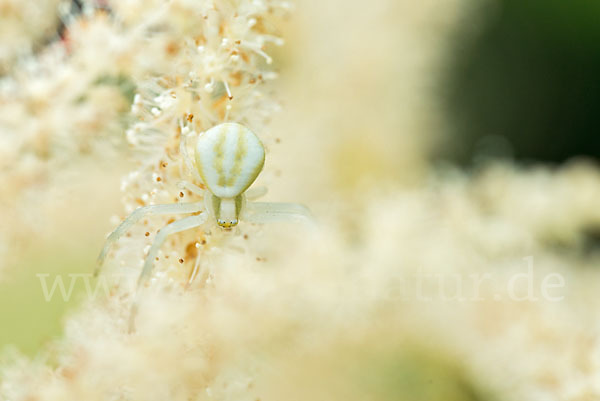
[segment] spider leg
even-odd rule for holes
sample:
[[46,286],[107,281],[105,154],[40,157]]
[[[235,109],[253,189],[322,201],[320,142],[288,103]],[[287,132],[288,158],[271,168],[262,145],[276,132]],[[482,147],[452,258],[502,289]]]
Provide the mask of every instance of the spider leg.
[[199,253],[196,257],[195,263],[192,271],[185,286],[185,289],[188,289],[191,285],[197,276],[199,272],[200,268],[200,264],[201,260],[200,255]]
[[174,222],[160,229],[155,238],[146,258],[143,269],[138,280],[138,290],[143,285],[150,275],[154,265],[154,260],[163,243],[169,235],[197,227],[205,223],[207,219],[207,213],[203,213],[199,215],[190,216]]
[[242,219],[248,222],[262,223],[288,221],[301,222],[312,224],[314,224],[314,220],[310,211],[306,206],[296,203],[277,203],[255,202],[248,202],[242,212]]
[[206,221],[207,217],[206,212],[201,214],[187,217],[169,224],[160,230],[156,236],[146,258],[143,269],[138,279],[135,297],[131,309],[129,328],[130,333],[134,331],[135,316],[137,313],[139,302],[139,295],[143,286],[150,276],[154,265],[154,260],[158,252],[168,236],[176,233],[200,226]]
[[245,192],[246,198],[246,199],[250,200],[254,200],[266,195],[268,190],[266,186],[257,186],[259,187],[254,187],[249,189]]
[[174,214],[181,214],[198,212],[204,209],[204,202],[198,202],[194,203],[184,203],[157,205],[151,205],[138,208],[132,213],[109,235],[101,252],[98,258],[94,276],[97,276],[110,249],[113,243],[117,241],[132,226],[142,218],[147,215]]
[[191,192],[196,194],[202,196],[205,194],[205,190],[204,190],[200,187],[190,182],[185,180],[182,180],[177,182],[177,186],[181,189],[185,189],[191,191]]
[[187,127],[183,127],[181,131],[180,144],[180,152],[183,157],[187,169],[198,182],[203,182],[199,174],[197,169],[195,167],[193,159],[189,155],[187,145],[187,140],[189,135],[189,131]]

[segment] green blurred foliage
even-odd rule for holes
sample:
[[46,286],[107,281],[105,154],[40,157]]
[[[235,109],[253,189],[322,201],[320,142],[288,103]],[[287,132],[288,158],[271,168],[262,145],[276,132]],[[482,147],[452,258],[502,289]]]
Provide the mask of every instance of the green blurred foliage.
[[39,274],[49,275],[45,278],[49,292],[58,276],[62,279],[68,294],[73,274],[85,274],[89,272],[91,250],[84,249],[74,246],[41,246],[23,256],[8,278],[0,283],[0,351],[9,348],[16,348],[25,355],[33,356],[42,348],[61,335],[63,328],[63,316],[79,304],[82,298],[86,293],[83,279],[79,277],[74,280],[71,294],[64,300],[59,287],[55,288],[52,296],[46,299]]
[[[14,237],[9,239],[10,260],[1,263],[0,292],[0,354],[7,349],[14,348],[27,355],[34,356],[37,352],[48,350],[54,340],[61,337],[65,315],[82,303],[88,293],[86,283],[90,286],[92,297],[98,281],[91,278],[96,258],[108,232],[113,228],[109,217],[121,211],[119,184],[121,178],[132,166],[121,161],[115,162],[114,158],[108,157],[104,160],[90,157],[86,160],[73,159],[66,169],[52,172],[53,176],[45,186],[37,187],[32,202],[21,201],[19,208],[5,209],[5,214],[13,213],[18,217],[10,222],[15,232]],[[64,300],[59,288],[55,288],[50,300],[46,301],[41,275],[46,275],[45,280],[49,293],[57,279],[61,279],[67,292],[73,279],[72,293]],[[27,218],[23,214],[32,207],[36,209]]]
[[[600,69],[600,2],[593,0],[498,0],[482,13],[478,9],[465,19],[454,39],[444,86],[446,111],[451,124],[446,156],[468,164],[480,153],[526,161],[539,161],[562,162],[576,155],[584,155],[600,158],[600,114],[596,112],[600,107],[600,81],[597,76]],[[474,28],[481,21],[481,26]]]
[[[402,332],[393,333],[396,328],[388,327],[391,331],[383,330],[374,336],[368,336],[355,342],[346,342],[347,338],[339,338],[316,353],[304,353],[300,355],[292,351],[284,363],[289,365],[272,371],[273,375],[268,382],[270,387],[278,387],[276,383],[281,383],[279,391],[272,396],[290,400],[321,399],[335,400],[422,401],[490,401],[502,399],[502,395],[489,389],[482,378],[467,369],[456,355],[449,355],[447,351],[431,343],[431,338],[420,337],[411,339]],[[300,389],[297,394],[288,394],[291,387]]]
[[378,400],[406,400],[417,401],[440,400],[480,401],[493,399],[490,394],[482,390],[464,370],[453,361],[444,359],[443,355],[432,350],[419,349],[413,346],[405,349],[365,355],[362,361],[368,369],[362,371],[357,383],[360,383],[365,395],[373,396]]
[[99,85],[103,85],[114,86],[118,88],[123,96],[127,101],[129,107],[133,102],[136,91],[136,86],[132,79],[125,75],[121,74],[116,76],[104,75],[98,78],[93,84]]

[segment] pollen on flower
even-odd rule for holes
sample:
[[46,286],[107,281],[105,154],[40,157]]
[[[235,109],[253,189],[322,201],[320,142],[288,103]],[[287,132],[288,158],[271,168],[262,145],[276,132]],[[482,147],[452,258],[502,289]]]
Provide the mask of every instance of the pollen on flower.
[[[64,334],[36,358],[15,357],[0,366],[0,399],[12,401],[90,399],[139,400],[413,400],[417,398],[448,401],[530,399],[590,400],[600,398],[600,324],[594,314],[600,307],[598,261],[600,174],[596,166],[576,163],[566,167],[532,169],[498,164],[475,173],[453,172],[444,178],[435,171],[408,187],[376,188],[370,180],[350,197],[330,172],[339,168],[351,176],[371,166],[362,159],[382,126],[368,111],[378,107],[360,97],[357,108],[348,107],[347,99],[372,91],[374,97],[395,96],[404,107],[415,92],[389,89],[389,81],[373,83],[365,78],[365,68],[381,61],[370,56],[384,54],[387,69],[421,93],[426,86],[403,67],[414,62],[425,76],[433,71],[407,52],[389,50],[378,28],[369,33],[359,27],[365,13],[378,23],[403,28],[408,21],[420,27],[392,44],[428,50],[433,36],[447,37],[431,14],[448,18],[455,2],[375,2],[368,7],[350,7],[342,0],[319,8],[310,26],[324,25],[325,31],[302,32],[314,53],[304,64],[318,67],[304,93],[313,108],[298,108],[314,140],[298,141],[266,124],[279,109],[272,92],[277,75],[271,68],[281,53],[271,50],[282,43],[277,25],[292,5],[282,0],[86,0],[54,2],[0,0],[0,38],[17,38],[0,47],[0,176],[6,192],[20,194],[13,203],[20,205],[32,187],[46,183],[51,172],[80,158],[135,159],[121,183],[123,206],[109,222],[115,228],[140,207],[167,205],[133,224],[106,256],[104,274],[98,277],[97,296],[65,318]],[[210,201],[195,157],[196,139],[223,121],[244,123],[267,144],[286,142],[300,156],[297,176],[285,169],[273,150],[262,181],[276,197],[289,188],[271,185],[281,175],[305,198],[321,199],[322,226],[312,231],[301,225],[246,223],[225,231],[211,224],[172,233],[155,253],[154,240],[210,213]],[[332,155],[350,141],[343,135],[328,137],[338,125],[306,110],[335,109],[322,98],[332,92],[349,130],[369,138],[339,164]],[[5,227],[44,226],[35,216],[20,223],[3,214],[0,226],[0,256],[14,252],[2,234]],[[356,80],[346,88],[335,87],[334,76],[347,71],[327,69],[334,53]],[[108,188],[94,181],[94,193],[85,194],[85,214],[95,214]],[[329,8],[339,11],[358,13],[345,31],[330,23]],[[388,5],[422,12],[414,20],[389,18]],[[395,122],[415,113],[408,126],[432,111],[419,103],[407,113],[390,116]],[[564,296],[559,302],[540,299],[546,277],[552,278],[551,295]],[[149,279],[135,292],[147,257],[154,267]],[[401,147],[394,129],[385,138],[391,154]],[[355,42],[354,31],[367,36],[364,49],[342,48]],[[319,40],[332,32],[342,46],[320,47]],[[60,24],[56,39],[42,44],[43,31]],[[526,297],[531,283],[539,300],[512,302],[509,296]],[[176,215],[169,211],[190,202],[203,208]],[[354,126],[351,114],[366,115],[362,126]],[[531,281],[523,285],[530,260],[534,260]],[[133,308],[136,332],[128,331]],[[374,166],[387,156],[375,152]],[[306,86],[303,78],[289,86]],[[387,172],[397,165],[382,162]],[[38,212],[22,203],[27,214]],[[391,56],[403,61],[400,69]],[[464,289],[468,301],[457,295]]]

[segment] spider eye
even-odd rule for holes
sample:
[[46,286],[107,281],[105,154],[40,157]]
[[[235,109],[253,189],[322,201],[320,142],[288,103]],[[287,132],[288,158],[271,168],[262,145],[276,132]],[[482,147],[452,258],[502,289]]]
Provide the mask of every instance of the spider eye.
[[223,219],[218,219],[217,222],[218,225],[224,228],[228,229],[233,227],[237,225],[238,223],[238,219],[234,219],[230,221],[222,220]]

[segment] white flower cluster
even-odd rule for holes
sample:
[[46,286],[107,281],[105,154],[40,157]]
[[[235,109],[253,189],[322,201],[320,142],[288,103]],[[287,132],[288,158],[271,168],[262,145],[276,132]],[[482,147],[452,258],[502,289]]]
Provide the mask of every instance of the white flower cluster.
[[[65,25],[61,40],[55,40],[32,56],[15,62],[8,75],[0,78],[0,178],[5,185],[0,193],[0,201],[9,207],[23,201],[21,193],[51,179],[53,174],[62,167],[73,164],[78,157],[94,154],[100,157],[114,154],[114,147],[128,142],[130,151],[142,161],[138,172],[144,189],[127,191],[130,197],[158,201],[160,196],[148,195],[155,188],[149,188],[147,177],[160,174],[170,160],[179,160],[179,138],[182,132],[200,132],[226,119],[243,123],[260,132],[266,120],[278,107],[267,94],[267,82],[276,76],[268,67],[272,60],[265,52],[270,45],[280,45],[283,41],[276,35],[275,22],[289,10],[289,3],[277,0],[224,2],[175,0],[101,2],[84,2],[82,14],[64,16]],[[176,177],[170,181],[164,176],[163,184],[167,186],[184,177]],[[22,222],[3,226],[18,227],[26,232]],[[23,2],[21,12],[36,6]]]
[[[92,303],[68,320],[66,334],[53,355],[55,369],[17,358],[2,373],[0,396],[7,400],[132,399],[155,400],[250,400],[265,399],[414,400],[414,394],[427,394],[430,399],[458,400],[503,399],[577,400],[600,397],[600,356],[597,294],[599,287],[598,257],[582,247],[588,224],[600,224],[594,202],[600,194],[597,170],[580,164],[554,174],[498,167],[470,182],[461,175],[439,181],[434,185],[369,200],[369,206],[352,219],[353,232],[348,232],[341,215],[319,234],[307,238],[301,230],[273,227],[261,235],[243,239],[260,255],[258,259],[232,249],[212,255],[211,262],[220,269],[211,280],[197,281],[188,289],[159,280],[144,294],[135,334],[127,334],[128,304],[120,291],[113,288],[105,301]],[[522,188],[543,189],[553,200],[524,225],[522,216],[537,196]],[[567,235],[561,244],[544,234],[556,230]],[[580,222],[560,223],[573,215],[581,216]],[[562,196],[577,191],[581,196]]]
[[[183,180],[204,188],[194,165],[186,162],[185,153],[192,154],[191,146],[194,136],[223,121],[239,122],[259,133],[263,142],[268,146],[272,140],[264,132],[265,122],[279,108],[268,94],[267,83],[277,75],[270,69],[271,59],[266,52],[269,45],[282,45],[282,39],[276,36],[274,20],[288,11],[289,4],[276,1],[199,2],[183,1],[165,2],[159,1],[151,7],[147,2],[128,2],[116,4],[117,10],[124,6],[124,22],[129,23],[128,18],[139,18],[147,22],[147,36],[157,45],[171,52],[169,62],[163,64],[160,74],[152,74],[137,83],[138,91],[133,100],[132,109],[135,120],[126,132],[127,140],[139,159],[139,167],[125,178],[122,185],[128,213],[141,206],[153,204],[199,201],[198,195],[179,186]],[[157,261],[158,271],[169,271],[179,280],[191,271],[197,271],[202,260],[208,260],[211,253],[240,241],[237,249],[245,249],[242,232],[232,236],[217,232],[189,232],[176,235],[163,248]],[[125,267],[133,267],[137,273],[143,260],[144,247],[139,243],[149,245],[157,231],[172,220],[172,216],[144,220],[139,226],[133,228],[112,260],[119,272]],[[127,13],[139,9],[129,17]]]
[[0,5],[0,76],[7,71],[17,58],[29,55],[42,45],[43,41],[56,35],[54,31],[59,23],[58,12],[59,0],[50,0],[41,2],[34,0],[1,0]]
[[[32,361],[16,354],[0,367],[0,401],[99,400],[399,400],[591,400],[600,398],[599,249],[600,215],[600,174],[596,165],[579,163],[553,170],[496,165],[471,175],[448,168],[438,177],[425,167],[419,144],[396,152],[390,144],[403,143],[374,121],[362,102],[350,102],[350,113],[367,113],[367,130],[356,129],[355,148],[347,137],[333,135],[328,139],[348,148],[348,156],[326,167],[343,173],[331,187],[315,191],[330,204],[323,206],[321,230],[308,235],[301,227],[240,225],[235,232],[192,230],[170,237],[159,254],[153,279],[143,294],[134,333],[128,333],[132,289],[148,247],[157,231],[175,217],[153,216],[139,222],[116,246],[97,285],[103,296],[87,302],[66,320],[64,336]],[[177,185],[182,179],[203,187],[181,155],[192,150],[193,135],[225,120],[240,122],[257,132],[268,148],[272,140],[264,124],[277,108],[270,95],[269,82],[274,76],[269,46],[281,44],[274,22],[290,8],[286,2],[259,0],[116,0],[99,9],[91,7],[67,24],[65,39],[39,53],[30,68],[3,77],[0,129],[16,135],[0,135],[0,159],[6,179],[38,175],[50,162],[95,146],[96,140],[121,131],[139,164],[122,182],[126,215],[141,205],[198,201],[200,196]],[[392,105],[409,104],[415,108],[415,129],[405,126],[406,135],[424,131],[430,120],[419,120],[410,81],[403,76],[403,87],[387,94]],[[430,15],[441,6],[432,0],[415,10],[407,1],[396,9],[415,13],[416,32],[429,32]],[[413,181],[409,189],[376,184],[411,165],[427,178]],[[301,143],[296,151],[330,161],[325,136]],[[393,155],[415,154],[398,162],[370,161],[365,148],[374,144]],[[385,61],[388,49],[382,33],[380,41],[368,40],[361,44]],[[387,7],[363,12],[364,5],[356,1],[353,12],[377,20],[387,15]],[[350,191],[359,174],[374,174],[367,191]],[[357,56],[354,73],[358,78],[373,59]],[[313,65],[323,61],[332,49],[325,44]],[[418,48],[424,43],[420,34],[404,40]],[[368,91],[375,100],[387,83],[382,75],[380,87]],[[421,60],[407,60],[411,71],[421,70]],[[348,49],[338,67],[353,59],[355,51]],[[312,161],[317,175],[323,165]],[[329,27],[325,13],[320,26]],[[313,43],[323,33],[315,30]],[[19,185],[7,186],[17,194]],[[371,81],[354,81],[368,87]]]

